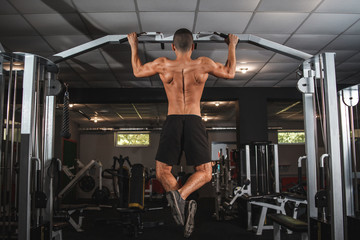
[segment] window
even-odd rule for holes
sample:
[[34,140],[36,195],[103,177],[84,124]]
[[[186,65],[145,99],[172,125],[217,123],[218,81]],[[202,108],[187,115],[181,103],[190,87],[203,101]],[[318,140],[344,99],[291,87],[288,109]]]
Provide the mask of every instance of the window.
[[278,143],[281,144],[300,144],[305,143],[305,133],[302,131],[279,131],[278,134]]
[[115,134],[115,146],[120,147],[146,147],[150,145],[150,134],[147,132],[138,132],[134,133],[124,132],[118,132],[116,133]]

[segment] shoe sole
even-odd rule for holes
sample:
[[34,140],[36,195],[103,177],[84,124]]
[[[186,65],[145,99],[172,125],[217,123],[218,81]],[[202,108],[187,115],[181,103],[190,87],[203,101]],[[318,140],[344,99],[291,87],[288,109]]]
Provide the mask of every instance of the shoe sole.
[[178,201],[177,203],[175,193],[176,192],[173,191],[169,192],[169,195],[167,195],[167,199],[170,205],[173,217],[177,225],[184,225],[184,221],[180,210],[179,208]]
[[195,216],[197,208],[197,204],[196,201],[192,200],[190,200],[189,205],[187,220],[185,225],[184,232],[184,237],[187,238],[191,235],[194,229],[195,223]]

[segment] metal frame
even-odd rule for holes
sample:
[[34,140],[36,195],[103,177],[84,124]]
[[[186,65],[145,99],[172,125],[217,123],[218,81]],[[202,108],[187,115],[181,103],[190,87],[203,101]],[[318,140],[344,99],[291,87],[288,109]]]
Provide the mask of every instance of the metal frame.
[[[262,235],[262,231],[265,230],[269,229],[273,229],[273,225],[265,225],[265,221],[268,209],[276,210],[278,214],[279,213],[286,215],[285,206],[286,202],[293,202],[294,204],[294,208],[292,216],[295,220],[297,218],[299,205],[302,204],[306,205],[307,204],[307,200],[301,199],[295,198],[297,197],[288,196],[284,195],[286,196],[282,196],[270,197],[266,199],[271,199],[276,200],[277,203],[275,204],[254,200],[249,202],[250,204],[255,205],[262,207],[261,214],[259,220],[258,225],[253,227],[253,230],[256,231],[256,235]],[[288,231],[289,234],[292,231]]]
[[[303,93],[303,102],[305,137],[305,150],[307,159],[306,166],[307,186],[307,190],[308,208],[307,206],[308,223],[310,218],[317,218],[317,210],[315,206],[315,195],[317,191],[317,180],[316,176],[317,158],[317,137],[315,133],[317,133],[316,122],[316,115],[314,95],[315,91],[314,84],[314,71],[311,70],[310,61],[305,61],[303,64],[303,77],[298,82],[298,87],[299,91]],[[308,230],[308,234],[310,237],[310,227]]]
[[[41,95],[35,92],[40,81],[44,81],[44,76],[39,73],[45,73],[45,66],[53,63],[46,59],[32,54],[22,53],[0,53],[8,57],[24,62],[23,82],[22,91],[21,131],[21,147],[19,173],[19,200],[20,198],[18,213],[19,218],[18,223],[18,239],[30,240],[30,229],[39,223],[42,215],[44,221],[52,221],[52,202],[48,202],[47,207],[41,213],[40,208],[33,212],[32,186],[36,181],[31,173],[33,172],[33,162],[36,158],[37,164],[36,169],[45,173],[48,167],[49,163],[53,156],[54,146],[54,133],[55,127],[54,123],[55,111],[55,97],[45,95],[45,101],[43,105],[44,115],[44,121],[40,123],[40,99],[36,99],[36,94]],[[39,183],[40,186],[47,186],[43,188],[50,199],[52,187],[47,178],[41,175],[43,182]],[[36,221],[33,221],[33,215],[36,215]],[[49,79],[54,77],[49,75]],[[42,131],[39,129],[43,125]],[[43,135],[41,138],[41,131]],[[35,127],[39,128],[36,130]]]
[[25,55],[24,66],[23,88],[22,107],[21,134],[21,155],[19,181],[19,199],[22,199],[19,203],[19,239],[30,240],[31,216],[31,194],[30,190],[31,176],[32,142],[32,136],[33,112],[35,92],[35,85],[36,57],[33,55]]
[[[49,88],[45,87],[45,96],[46,94],[45,101],[46,101],[45,106],[45,123],[44,121],[45,126],[43,126],[45,133],[44,135],[45,139],[43,140],[44,146],[43,153],[44,161],[44,168],[47,169],[50,167],[53,160],[54,155],[55,121],[56,97],[49,95],[48,89]],[[48,197],[47,207],[44,210],[43,217],[44,215],[44,220],[50,222],[50,228],[52,231],[53,225],[53,208],[54,210],[53,203],[54,199],[53,198],[54,192],[52,187],[48,188],[43,188],[44,192]],[[43,186],[53,186],[53,178],[45,175],[43,182]],[[48,83],[55,80],[55,77],[53,73],[48,72],[46,76]]]
[[[0,53],[0,166],[1,168],[2,164],[3,161],[1,152],[3,139],[3,129],[4,117],[3,115],[4,111],[5,85],[5,79],[3,75],[3,62],[4,58]],[[0,186],[2,186],[2,176],[0,176]],[[3,192],[1,190],[0,192],[0,199],[2,199],[1,193]]]
[[60,199],[64,197],[69,190],[74,187],[77,182],[80,181],[83,176],[94,166],[98,166],[99,170],[99,188],[101,191],[102,187],[102,166],[101,162],[93,160],[91,160],[88,164],[79,171],[64,188],[59,192],[58,196]]
[[[326,133],[329,159],[330,177],[330,208],[332,215],[332,239],[344,239],[344,234],[343,217],[342,208],[335,208],[335,202],[338,207],[343,205],[342,192],[338,190],[342,188],[341,165],[338,112],[336,89],[336,85],[334,53],[325,53],[314,56],[280,44],[247,34],[238,34],[239,42],[245,42],[291,57],[300,60],[305,60],[303,64],[303,76],[298,83],[298,88],[303,94],[304,114],[304,118],[306,137],[306,141],[305,145],[307,158],[307,183],[308,205],[308,218],[317,218],[317,210],[315,207],[315,194],[317,191],[317,145],[316,112],[314,96],[315,92],[314,81],[322,77],[324,72],[324,91],[322,95],[325,101],[326,127]],[[59,57],[56,63],[60,62],[83,53],[93,50],[110,43],[116,44],[126,42],[127,35],[109,35],[54,55],[54,57]],[[168,43],[172,42],[173,36],[166,37],[161,33],[146,33],[139,37],[139,42]],[[223,38],[214,33],[201,33],[193,35],[195,43],[202,42],[223,42]]]
[[323,53],[322,55],[324,63],[324,77],[326,80],[324,86],[326,119],[328,127],[327,126],[329,164],[330,174],[330,204],[332,217],[331,218],[332,239],[344,239],[344,223],[343,210],[342,173],[341,166],[340,143],[339,120],[336,83],[335,68],[335,53]]
[[[331,211],[331,223],[332,239],[344,239],[343,195],[342,188],[342,177],[340,148],[338,110],[336,83],[335,70],[335,53],[324,53],[315,56],[302,64],[303,72],[303,78],[299,79],[298,86],[299,91],[303,93],[305,130],[305,143],[307,158],[307,185],[308,207],[308,219],[313,218],[317,219],[318,212],[315,206],[315,194],[317,190],[317,170],[318,164],[317,157],[317,139],[315,97],[315,93],[319,90],[314,87],[316,79],[324,80],[323,84],[323,88],[321,93],[324,100],[323,107],[325,108],[322,114],[324,115],[324,126],[326,133],[324,132],[326,147],[329,160],[330,180],[329,184],[330,188],[329,210]],[[308,233],[310,237],[310,227]]]
[[355,216],[354,190],[354,179],[358,176],[354,176],[352,164],[352,150],[350,134],[351,134],[349,112],[349,108],[357,105],[359,101],[359,86],[357,85],[349,88],[344,89],[338,92],[340,114],[342,143],[342,151],[344,179],[345,203],[345,212],[347,216]]
[[[239,42],[252,44],[271,51],[290,57],[300,60],[304,60],[309,59],[313,55],[291,48],[284,45],[249,34],[237,34]],[[102,37],[86,43],[61,52],[52,56],[57,57],[61,57],[53,62],[58,63],[70,58],[77,56],[92,50],[97,49],[108,44],[118,44],[123,43],[127,41],[127,35],[109,35]],[[155,32],[148,32],[140,34],[138,41],[144,43],[144,42],[155,43],[172,43],[173,39],[173,35],[165,37],[163,33]],[[194,43],[205,42],[224,42],[223,38],[214,33],[202,32],[193,35]]]

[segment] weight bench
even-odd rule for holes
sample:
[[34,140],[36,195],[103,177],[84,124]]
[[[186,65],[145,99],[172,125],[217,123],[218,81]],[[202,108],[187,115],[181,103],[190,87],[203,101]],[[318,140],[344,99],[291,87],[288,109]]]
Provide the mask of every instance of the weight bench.
[[274,240],[280,240],[280,226],[292,231],[301,233],[301,240],[308,240],[308,227],[307,223],[297,219],[295,219],[289,216],[281,214],[268,214],[267,217],[273,221],[274,235]]
[[69,226],[69,223],[67,222],[58,222],[53,224],[52,235],[52,239],[55,240],[62,240],[62,230],[68,226]]
[[[78,232],[83,232],[82,225],[84,217],[83,210],[88,207],[87,206],[86,204],[72,205],[71,204],[67,205],[64,205],[66,204],[60,206],[60,210],[59,213],[63,212],[64,213],[68,216],[68,218],[67,222]],[[78,219],[76,223],[76,221],[72,215],[76,212],[78,212]]]

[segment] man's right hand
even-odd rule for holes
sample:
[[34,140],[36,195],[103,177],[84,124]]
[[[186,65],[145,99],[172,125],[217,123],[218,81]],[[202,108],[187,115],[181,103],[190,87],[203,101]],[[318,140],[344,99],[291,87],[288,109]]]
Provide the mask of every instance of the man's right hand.
[[127,35],[128,41],[131,46],[137,46],[138,42],[137,33],[135,32],[133,32]]
[[233,34],[229,34],[227,39],[226,37],[226,42],[228,45],[232,45],[236,46],[238,42],[238,40],[239,40],[237,36]]

